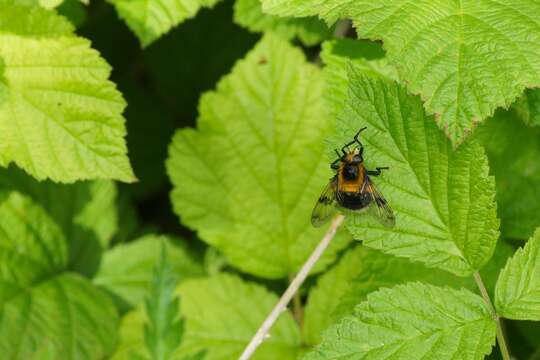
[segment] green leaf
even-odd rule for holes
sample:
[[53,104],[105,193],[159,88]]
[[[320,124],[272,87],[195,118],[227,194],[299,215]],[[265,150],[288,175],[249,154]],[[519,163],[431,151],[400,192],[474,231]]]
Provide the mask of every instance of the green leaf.
[[146,346],[144,338],[144,328],[146,321],[146,315],[143,307],[141,306],[134,310],[129,312],[121,318],[119,330],[119,343],[115,351],[110,360],[151,360],[150,355]]
[[9,92],[6,86],[4,85],[6,81],[4,76],[5,66],[5,65],[1,57],[0,58],[0,108],[2,104],[2,103],[8,99],[9,93]]
[[47,9],[53,9],[63,3],[63,0],[39,0],[39,4],[43,7]]
[[526,0],[493,1],[489,0],[439,1],[426,0],[407,2],[395,0],[323,0],[263,0],[263,10],[275,15],[292,16],[303,16],[318,15],[331,23],[341,17],[352,18],[359,37],[383,41],[390,62],[395,65],[410,92],[421,95],[427,112],[434,115],[439,127],[445,131],[454,145],[461,143],[477,124],[490,116],[498,106],[508,107],[525,88],[540,86],[540,3]]
[[501,220],[501,231],[505,237],[521,239],[525,240],[531,236],[536,228],[540,223],[540,165],[538,161],[540,154],[540,129],[527,127],[518,119],[515,111],[498,111],[493,118],[489,119],[485,124],[478,129],[478,136],[485,147],[489,160],[491,174],[495,176],[496,188],[496,198],[498,206],[498,213]]
[[41,358],[45,353],[58,355],[65,359],[101,359],[112,351],[116,340],[117,313],[110,300],[87,280],[75,274],[66,271],[68,260],[68,252],[65,239],[59,228],[48,216],[43,209],[18,193],[13,192],[5,196],[0,205],[0,287],[0,351],[3,357],[11,359],[27,359],[35,357]]
[[409,95],[399,84],[380,78],[371,78],[353,70],[350,74],[349,98],[343,114],[338,121],[336,135],[331,139],[329,150],[342,148],[363,125],[369,127],[362,135],[362,142],[365,146],[364,156],[368,170],[382,165],[391,167],[383,175],[372,179],[396,213],[396,227],[388,228],[362,214],[348,216],[347,227],[356,239],[361,239],[365,245],[382,250],[387,253],[423,262],[430,267],[438,267],[461,276],[466,276],[479,269],[489,260],[495,248],[498,232],[499,221],[496,217],[495,185],[492,177],[488,176],[488,161],[483,149],[477,141],[469,141],[454,151],[450,143],[437,128],[430,117],[425,115],[419,98]]
[[118,14],[138,37],[143,47],[146,47],[166,33],[171,29],[187,19],[194,17],[201,8],[206,7],[212,8],[219,0],[107,0],[115,7]]
[[368,294],[381,288],[399,284],[408,281],[421,281],[439,285],[465,286],[472,282],[465,278],[459,278],[451,274],[439,270],[429,269],[418,263],[413,263],[407,260],[384,254],[378,251],[361,246],[357,246],[356,248],[348,252],[341,258],[340,262],[319,278],[315,287],[310,291],[305,312],[303,332],[305,342],[312,345],[318,344],[323,331],[330,325],[336,323],[342,316],[350,313],[356,304],[364,300]]
[[191,256],[183,244],[169,237],[153,235],[148,235],[129,243],[117,245],[104,254],[100,268],[94,279],[94,284],[105,289],[113,295],[122,309],[133,307],[141,303],[151,288],[152,280],[152,269],[159,264],[160,256],[160,241],[164,242],[168,256],[167,262],[173,273],[178,274],[182,281],[188,278],[203,275],[202,266]]
[[540,89],[527,89],[521,97],[517,101],[513,106],[516,111],[518,115],[527,125],[532,126],[540,126]]
[[457,356],[461,359],[483,359],[485,355],[489,354],[495,342],[496,326],[480,297],[466,290],[457,290],[416,283],[411,283],[388,289],[384,289],[368,295],[368,300],[357,306],[354,315],[344,318],[339,325],[330,328],[324,335],[323,343],[314,351],[308,354],[304,359],[308,360],[323,359],[327,360],[336,359],[435,359],[440,360],[453,359]]
[[63,16],[69,19],[70,21],[75,27],[80,28],[84,24],[87,19],[87,15],[85,6],[82,1],[78,0],[65,0],[57,9],[58,13]]
[[[365,300],[368,294],[383,287],[388,287],[410,281],[419,281],[435,285],[446,285],[456,288],[463,287],[473,291],[477,291],[477,286],[472,277],[457,277],[445,271],[427,268],[421,264],[408,261],[408,260],[384,254],[378,251],[361,246],[357,246],[354,250],[349,251],[341,258],[340,262],[320,277],[315,287],[310,291],[305,311],[303,331],[305,343],[314,345],[318,344],[323,331],[330,325],[337,323],[341,318],[352,313],[358,303]],[[489,293],[493,295],[496,281],[500,270],[506,262],[507,258],[511,256],[513,248],[504,241],[500,241],[492,258],[480,272]]]
[[179,299],[174,293],[175,288],[178,281],[172,268],[167,261],[167,250],[164,241],[162,241],[160,258],[157,263],[153,274],[149,293],[145,301],[145,308],[148,320],[145,324],[144,331],[146,344],[153,360],[167,360],[174,351],[179,345],[181,340],[183,329],[183,322],[179,317]]
[[517,250],[501,272],[496,285],[496,292],[495,302],[498,314],[506,318],[522,320],[531,320],[540,321],[540,229],[538,229],[524,247]]
[[325,66],[323,70],[324,86],[323,96],[326,103],[327,110],[332,118],[337,117],[341,112],[343,108],[347,93],[348,83],[348,67],[352,66],[359,71],[371,76],[381,76],[393,80],[397,80],[397,76],[395,68],[389,65],[384,55],[385,54],[380,43],[363,40],[341,39],[339,40],[327,41],[323,43],[320,55]]
[[293,16],[297,17],[314,16],[318,16],[329,24],[335,23],[338,19],[345,17],[345,11],[353,2],[353,0],[269,0],[261,0],[262,4],[263,12],[281,16]]
[[324,40],[332,37],[333,28],[330,28],[322,21],[313,17],[297,19],[293,18],[285,18],[264,14],[262,11],[260,0],[236,0],[234,7],[234,22],[253,32],[264,32],[271,31],[282,36],[286,39],[292,39],[297,37],[305,44],[309,46],[315,45]]
[[[58,7],[67,2],[69,0],[11,0],[12,3],[28,6],[40,6],[46,9],[50,10]],[[72,0],[82,3],[88,4],[89,0]]]
[[[112,355],[111,360],[150,360],[152,359],[145,344],[144,335],[144,327],[147,320],[147,316],[142,306],[139,306],[134,310],[127,313],[121,320],[119,331],[120,340],[114,354]],[[193,355],[182,355],[172,356],[171,359],[182,360],[205,360],[204,353],[200,352]]]
[[[179,291],[182,302],[181,310],[186,322],[185,331],[180,349],[176,355],[187,355],[206,350],[205,360],[228,360],[238,358],[243,350],[278,300],[276,296],[270,293],[259,285],[246,282],[235,276],[222,274],[210,278],[199,280],[189,280],[180,285]],[[290,313],[285,311],[279,318],[270,331],[270,337],[264,341],[251,358],[255,360],[268,359],[296,359],[299,351],[300,343],[300,337],[299,330]]]
[[[297,271],[323,236],[326,229],[311,227],[310,213],[322,189],[331,175],[323,143],[332,126],[332,121],[324,116],[321,100],[322,81],[320,72],[315,66],[307,64],[300,50],[292,47],[279,37],[268,35],[243,60],[237,63],[231,74],[221,79],[216,91],[207,93],[201,98],[198,130],[187,129],[177,132],[171,145],[166,168],[174,186],[172,198],[174,209],[185,225],[197,230],[200,238],[222,251],[232,264],[247,272],[269,278],[280,278]],[[343,233],[338,235],[317,265],[315,271],[319,271],[332,262],[337,252],[347,244],[349,237]]]
[[14,167],[7,169],[0,169],[0,189],[7,190],[14,190],[25,194],[41,205],[61,228],[69,244],[69,267],[88,276],[93,275],[98,267],[103,249],[107,248],[112,237],[118,229],[117,219],[118,215],[115,203],[117,192],[115,184],[110,181],[80,182],[68,185],[54,183],[50,181],[39,182]]
[[135,180],[126,153],[124,119],[121,114],[125,106],[125,102],[113,83],[109,81],[110,67],[91,46],[88,40],[74,36],[71,25],[63,18],[41,8],[13,5],[2,0],[2,12],[0,16],[0,57],[5,65],[2,83],[2,93],[7,93],[7,98],[0,104],[0,131],[5,139],[0,145],[0,165],[7,166],[12,161],[39,180],[48,178],[60,182],[72,182],[76,180],[107,178],[130,182]]

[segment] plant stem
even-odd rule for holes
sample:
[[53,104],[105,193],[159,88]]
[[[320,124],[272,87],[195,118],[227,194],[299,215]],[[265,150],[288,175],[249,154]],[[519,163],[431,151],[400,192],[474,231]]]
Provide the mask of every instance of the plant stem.
[[338,21],[335,27],[334,33],[334,37],[339,38],[344,38],[348,35],[347,34],[351,28],[352,24],[350,20],[346,19],[343,19]]
[[288,304],[307,277],[310,271],[329,245],[337,230],[344,220],[344,216],[340,214],[334,218],[328,230],[320,242],[292,281],[275,306],[244,350],[239,360],[248,360],[253,354],[257,348],[265,339],[270,329],[278,318],[280,314],[284,312]]
[[[298,291],[297,291],[294,296],[292,300],[293,302],[293,314],[296,321],[300,327],[301,329],[303,325],[303,314],[304,312],[302,304],[300,292]],[[291,283],[293,279],[293,276],[291,276],[289,280]]]
[[476,283],[479,289],[485,303],[492,317],[496,323],[496,328],[497,340],[501,353],[503,360],[511,360],[505,338],[500,318],[496,312],[485,286],[479,273],[475,272],[473,275]]

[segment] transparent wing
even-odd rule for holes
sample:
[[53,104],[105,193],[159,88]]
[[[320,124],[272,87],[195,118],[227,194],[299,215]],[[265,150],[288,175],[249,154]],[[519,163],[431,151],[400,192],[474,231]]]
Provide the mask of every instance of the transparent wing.
[[319,227],[327,221],[336,211],[335,201],[336,199],[337,181],[337,177],[333,177],[323,191],[316,204],[312,212],[311,220],[313,227]]
[[375,214],[379,221],[384,225],[388,227],[393,227],[395,224],[395,217],[393,212],[386,200],[380,193],[375,186],[367,176],[365,180],[365,185],[363,188],[363,193],[370,196],[372,201],[371,200],[370,211]]

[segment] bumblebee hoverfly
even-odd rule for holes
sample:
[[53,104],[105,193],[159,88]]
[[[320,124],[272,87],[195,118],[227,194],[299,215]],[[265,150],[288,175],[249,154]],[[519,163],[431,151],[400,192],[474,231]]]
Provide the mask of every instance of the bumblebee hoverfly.
[[358,137],[367,127],[363,127],[355,135],[352,141],[343,146],[340,154],[337,149],[335,151],[338,157],[331,165],[331,169],[336,172],[320,196],[313,210],[311,220],[312,224],[316,227],[320,226],[327,221],[334,212],[339,208],[355,212],[359,212],[371,209],[374,209],[375,216],[385,225],[391,227],[395,224],[395,218],[392,210],[382,195],[378,192],[369,176],[379,176],[383,170],[390,169],[387,167],[377,167],[376,170],[367,170],[364,166],[363,151],[364,149]]

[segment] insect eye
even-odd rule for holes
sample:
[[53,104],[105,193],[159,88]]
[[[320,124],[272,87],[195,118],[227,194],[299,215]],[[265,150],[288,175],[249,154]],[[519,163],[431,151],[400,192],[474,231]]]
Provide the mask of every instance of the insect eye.
[[362,157],[360,155],[356,155],[353,157],[353,161],[356,162],[362,162]]

